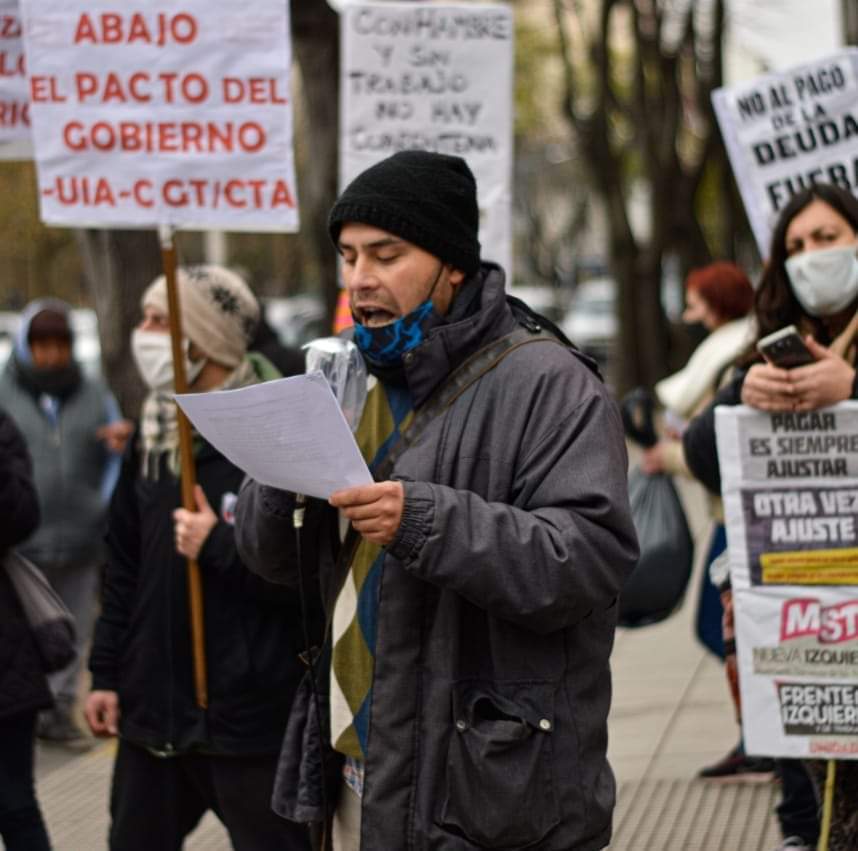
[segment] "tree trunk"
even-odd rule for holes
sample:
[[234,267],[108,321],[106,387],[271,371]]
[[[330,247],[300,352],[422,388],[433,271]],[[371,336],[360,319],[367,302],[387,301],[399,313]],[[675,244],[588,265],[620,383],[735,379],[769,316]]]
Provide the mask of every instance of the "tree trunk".
[[844,33],[846,44],[850,45],[854,45],[858,44],[858,7],[853,0],[842,0],[842,6]]
[[157,235],[154,230],[113,231],[92,229],[75,231],[83,261],[84,275],[98,316],[103,368],[106,380],[117,397],[123,414],[137,419],[145,391],[129,349],[131,332],[141,317],[140,298],[144,290],[162,271],[161,255]]
[[[618,393],[636,385],[651,385],[668,371],[671,343],[668,324],[661,302],[662,263],[669,254],[680,256],[683,266],[707,263],[711,254],[695,209],[704,170],[719,148],[710,101],[711,90],[721,81],[720,43],[723,20],[723,1],[717,0],[712,29],[703,33],[694,26],[693,5],[607,0],[594,4],[594,26],[583,29],[585,44],[576,46],[564,33],[572,14],[564,0],[553,0],[565,84],[564,113],[590,167],[593,184],[607,208],[611,269],[619,288],[619,333],[615,382]],[[633,233],[625,206],[631,190],[637,183],[645,187],[649,198],[647,234]],[[627,28],[621,50],[614,44],[623,22]],[[578,57],[588,57],[588,74],[583,74]]]
[[291,0],[293,41],[296,57],[301,69],[308,142],[306,146],[308,154],[298,182],[302,221],[302,230],[315,257],[326,304],[332,317],[338,296],[336,254],[328,236],[327,215],[337,196],[339,87],[339,16],[322,0]]

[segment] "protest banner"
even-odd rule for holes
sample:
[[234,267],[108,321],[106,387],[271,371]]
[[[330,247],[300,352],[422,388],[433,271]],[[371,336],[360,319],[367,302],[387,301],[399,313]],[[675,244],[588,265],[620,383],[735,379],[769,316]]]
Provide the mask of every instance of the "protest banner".
[[0,0],[0,159],[22,159],[31,157],[28,83],[18,0]]
[[850,48],[814,62],[757,78],[749,82],[716,90],[713,94],[713,104],[737,183],[762,257],[768,256],[770,234],[778,213],[794,194],[818,182],[832,182],[858,195],[858,49]]
[[[251,0],[239,6],[186,0],[179,9],[169,0],[117,5],[106,0],[21,0],[41,217],[47,224],[80,227],[159,227],[167,289],[175,391],[187,392],[173,233],[178,228],[272,231],[297,231],[298,217],[293,164],[288,4],[275,0]],[[187,559],[189,602],[196,699],[201,708],[208,705],[201,575],[196,559]],[[183,413],[178,411],[183,508],[197,511],[191,429]]]
[[477,179],[481,223],[480,236],[483,258],[500,263],[511,276],[512,120],[513,21],[510,7],[490,4],[451,5],[353,2],[342,9],[340,185],[344,186],[372,164],[403,149],[421,149],[464,157]]
[[858,402],[847,402],[816,412],[763,413],[743,406],[716,408],[716,424],[733,594],[744,734],[747,752],[780,757],[815,758],[858,758]]
[[167,0],[117,4],[101,0],[22,0],[22,4],[41,215],[46,224],[82,227],[157,227],[267,231],[296,231],[299,225],[293,161],[288,4],[277,0],[250,0],[240,5],[188,0],[179,7]]

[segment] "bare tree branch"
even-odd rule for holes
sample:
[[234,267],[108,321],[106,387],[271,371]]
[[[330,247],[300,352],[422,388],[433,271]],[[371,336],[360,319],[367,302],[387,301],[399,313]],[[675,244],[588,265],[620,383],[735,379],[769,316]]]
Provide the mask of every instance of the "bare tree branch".
[[[694,0],[602,0],[595,10],[599,26],[588,34],[578,55],[587,56],[591,67],[587,76],[573,66],[566,28],[570,5],[558,0],[554,3],[565,82],[564,112],[578,140],[592,176],[593,185],[607,208],[611,263],[621,291],[622,386],[651,382],[665,373],[669,348],[666,319],[660,303],[662,264],[667,255],[678,254],[686,262],[704,262],[711,253],[695,210],[706,173],[724,154],[710,105],[711,90],[720,83],[723,0],[716,0],[711,34],[696,17]],[[634,186],[647,201],[647,233],[632,234],[627,206]],[[730,194],[707,181],[707,193],[716,208],[730,209]],[[628,15],[630,41],[616,47],[614,38],[625,36],[612,26],[617,14]],[[595,92],[583,92],[582,83],[593,75]],[[622,88],[621,80],[629,80],[631,85]]]

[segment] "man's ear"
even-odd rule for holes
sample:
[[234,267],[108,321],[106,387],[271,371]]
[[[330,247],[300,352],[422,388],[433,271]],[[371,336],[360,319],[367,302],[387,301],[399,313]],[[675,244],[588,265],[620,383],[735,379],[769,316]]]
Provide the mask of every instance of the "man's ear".
[[456,287],[464,281],[466,275],[462,271],[451,266],[448,266],[448,280],[452,286]]

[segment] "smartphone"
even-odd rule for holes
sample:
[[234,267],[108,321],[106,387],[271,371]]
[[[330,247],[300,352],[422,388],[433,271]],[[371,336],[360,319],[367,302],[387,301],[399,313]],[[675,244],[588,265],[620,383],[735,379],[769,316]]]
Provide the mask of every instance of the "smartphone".
[[794,325],[789,325],[759,340],[757,344],[757,349],[769,363],[780,368],[789,369],[813,363],[815,359],[807,347],[798,331]]

